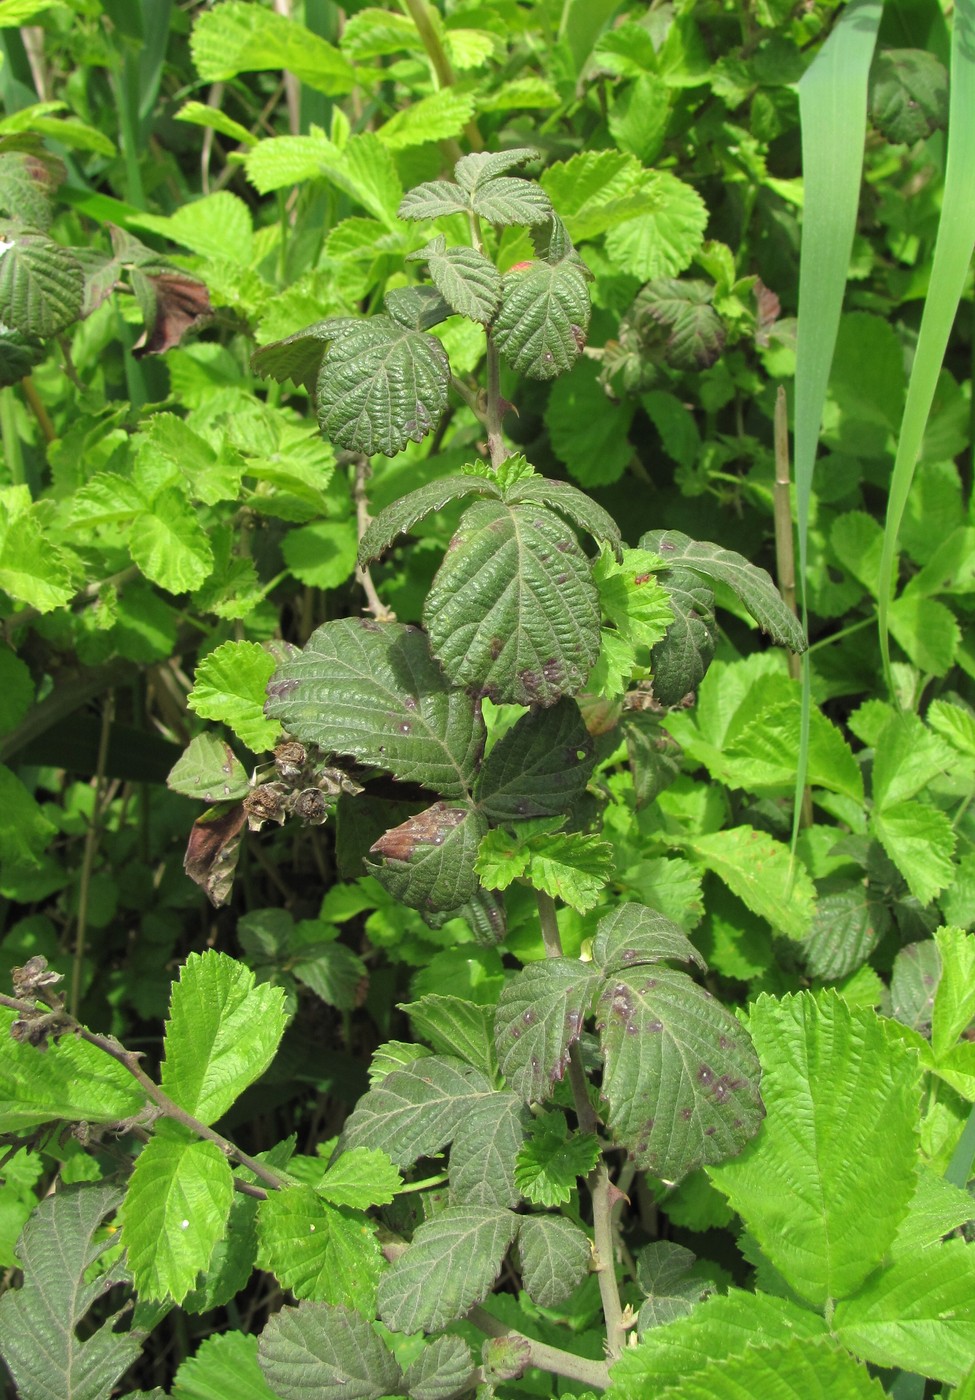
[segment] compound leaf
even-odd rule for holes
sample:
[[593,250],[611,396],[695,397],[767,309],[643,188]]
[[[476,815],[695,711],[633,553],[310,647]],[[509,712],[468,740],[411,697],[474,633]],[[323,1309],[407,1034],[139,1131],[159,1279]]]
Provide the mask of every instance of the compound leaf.
[[806,645],[801,624],[785,603],[768,573],[750,562],[742,555],[712,543],[694,541],[677,530],[653,530],[640,539],[640,547],[663,556],[669,562],[673,561],[708,579],[722,583],[729,587],[761,628],[778,643],[796,652],[804,652]]
[[957,928],[945,926],[938,929],[934,935],[941,961],[941,974],[935,994],[931,1042],[934,1055],[940,1057],[952,1049],[975,1017],[975,937]]
[[571,1221],[558,1215],[523,1216],[518,1235],[518,1246],[523,1284],[532,1301],[542,1307],[553,1307],[565,1300],[586,1277],[593,1256],[590,1238]]
[[915,800],[893,803],[873,813],[872,825],[887,854],[905,879],[912,894],[925,906],[953,881],[956,869],[952,858],[956,845],[956,836],[948,815],[927,801]]
[[258,348],[251,357],[251,366],[254,372],[265,378],[272,378],[282,383],[290,379],[297,385],[303,385],[310,394],[314,393],[323,359],[330,340],[329,321],[320,321],[283,339],[272,342]]
[[854,1293],[884,1256],[907,1209],[915,1184],[919,1070],[913,1053],[890,1038],[872,1010],[854,1009],[831,991],[815,997],[806,992],[777,1001],[763,995],[753,1007],[748,1024],[763,1065],[763,1092],[768,1114],[762,1135],[738,1160],[710,1169],[712,1179],[742,1216],[766,1255],[799,1295],[817,1304]]
[[372,521],[366,530],[359,545],[358,563],[363,566],[382,555],[399,535],[407,532],[420,520],[432,512],[440,510],[450,502],[468,495],[497,496],[499,491],[494,483],[479,477],[458,474],[442,477],[427,483],[399,499],[381,511]]
[[501,299],[501,277],[494,265],[484,254],[469,246],[447,247],[445,237],[439,234],[431,243],[409,256],[409,261],[423,261],[427,263],[431,279],[441,295],[454,312],[486,326],[492,321]]
[[502,990],[496,1010],[495,1037],[499,1067],[509,1084],[527,1103],[539,1103],[550,1097],[554,1084],[565,1072],[571,1045],[579,1039],[600,975],[598,969],[591,964],[569,959],[554,958],[526,965]]
[[285,1028],[282,990],[265,983],[256,985],[254,973],[241,962],[211,949],[202,954],[191,952],[172,991],[170,1019],[166,1030],[161,1085],[178,1105],[208,1124],[222,1116],[245,1088],[257,1079],[271,1063]]
[[517,264],[503,275],[501,307],[494,322],[493,333],[498,346],[513,369],[532,378],[549,379],[569,370],[582,353],[590,318],[590,303],[585,274],[575,262],[567,258],[559,262],[533,261],[524,266]]
[[375,1400],[400,1390],[401,1374],[398,1365],[365,1318],[347,1308],[304,1302],[296,1308],[287,1306],[272,1316],[259,1339],[259,1361],[266,1379],[280,1400]]
[[0,322],[26,336],[47,337],[65,329],[81,316],[84,296],[84,275],[82,267],[71,251],[42,234],[12,229],[7,237],[0,235]]
[[374,1313],[376,1287],[382,1267],[382,1256],[373,1225],[364,1216],[347,1208],[327,1205],[310,1185],[297,1185],[269,1193],[258,1209],[259,1267],[269,1271],[299,1299],[346,1304],[371,1317]]
[[123,1208],[121,1237],[136,1288],[143,1299],[182,1301],[196,1283],[198,1274],[206,1269],[219,1239],[224,1235],[234,1194],[233,1179],[229,1163],[216,1144],[196,1138],[181,1125],[163,1119],[137,1159]]
[[436,1331],[465,1314],[486,1295],[497,1276],[506,1253],[517,1232],[521,1217],[510,1211],[494,1207],[463,1205],[449,1207],[418,1227],[411,1244],[381,1278],[378,1293],[378,1309],[384,1323],[397,1332]]
[[113,1240],[109,1234],[96,1238],[105,1215],[117,1208],[122,1194],[114,1185],[81,1183],[63,1188],[41,1202],[24,1227],[15,1251],[24,1276],[21,1288],[8,1288],[0,1302],[0,1349],[20,1394],[33,1400],[102,1400],[139,1356],[143,1337],[135,1330],[117,1334],[113,1329],[118,1313],[104,1319],[97,1328],[80,1341],[77,1330],[94,1303],[125,1278],[120,1261],[90,1277],[89,1271]]
[[474,868],[479,846],[488,829],[486,817],[474,807],[438,802],[387,832],[370,847],[370,854],[379,859],[366,861],[366,868],[398,902],[422,912],[441,913],[457,909],[473,897],[478,883]]
[[483,501],[473,504],[464,515],[426,599],[424,615],[432,650],[455,685],[472,687],[500,703],[553,705],[562,695],[579,692],[599,651],[598,595],[591,580],[589,563],[567,525],[544,506]]
[[416,627],[349,618],[329,622],[317,629],[299,655],[278,668],[268,686],[266,713],[302,742],[314,743],[327,752],[351,756],[363,763],[381,767],[401,781],[416,782],[450,799],[465,796],[473,781],[484,738],[484,726],[468,693],[450,685],[431,655],[426,637]]
[[701,1298],[701,1281],[687,1276],[695,1261],[695,1256],[689,1249],[669,1241],[658,1241],[645,1247],[640,1253],[638,1261],[638,1284],[647,1296],[640,1309],[637,1328],[641,1334],[653,1327],[663,1325],[688,1314]]
[[602,1094],[610,1107],[606,1118],[617,1139],[626,1145],[641,1167],[668,1180],[678,1180],[703,1164],[735,1155],[758,1130],[764,1114],[758,1087],[761,1069],[747,1036],[732,1014],[687,976],[663,965],[616,974],[606,981],[596,1007],[604,1064]]
[[492,822],[558,815],[567,811],[585,792],[594,760],[593,744],[576,703],[567,697],[548,709],[528,711],[498,741],[482,766],[475,789],[475,797],[480,808]]
[[319,427],[334,444],[369,455],[380,452],[392,457],[410,441],[421,442],[438,421],[447,405],[450,370],[447,356],[439,340],[382,314],[367,319],[334,318],[324,323],[324,330],[332,336],[319,371],[317,388]]
[[487,184],[520,165],[539,158],[539,151],[529,146],[500,152],[479,152],[466,155],[456,163],[454,173],[460,187],[471,194],[475,194]]
[[422,1156],[430,1156],[442,1150],[454,1137],[460,1125],[479,1100],[496,1094],[490,1080],[479,1071],[451,1057],[425,1055],[404,1069],[392,1071],[362,1097],[345,1124],[340,1141],[342,1151],[360,1147],[372,1147],[382,1149],[398,1167],[405,1168]]

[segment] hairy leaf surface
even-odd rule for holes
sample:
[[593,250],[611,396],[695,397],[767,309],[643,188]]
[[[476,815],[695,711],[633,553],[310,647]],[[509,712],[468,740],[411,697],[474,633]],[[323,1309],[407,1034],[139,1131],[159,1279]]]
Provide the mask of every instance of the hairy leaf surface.
[[556,263],[536,261],[523,268],[517,265],[502,276],[501,306],[493,325],[494,337],[505,358],[514,370],[536,379],[549,379],[569,370],[582,353],[590,318],[590,303],[585,274],[575,262],[568,258]]
[[453,995],[428,994],[414,1002],[398,1004],[409,1017],[416,1034],[429,1042],[438,1053],[456,1057],[491,1076],[497,1069],[493,1037],[493,1009]]
[[554,1083],[565,1073],[571,1045],[578,1040],[601,974],[595,966],[575,960],[557,958],[529,964],[505,985],[498,1002],[495,1023],[495,1036],[499,1067],[512,1088],[528,1103],[538,1103],[550,1097]]
[[589,566],[569,527],[546,507],[485,501],[476,503],[465,514],[426,599],[424,614],[432,649],[454,684],[471,687],[499,702],[552,705],[563,695],[579,691],[598,653],[599,633],[598,601]]
[[333,621],[316,630],[300,655],[277,669],[269,685],[266,712],[300,740],[315,743],[328,752],[346,755],[387,770],[400,780],[420,783],[447,798],[463,797],[470,788],[484,739],[484,726],[469,695],[449,685],[438,665],[432,660],[426,637],[417,628],[352,618]]
[[199,16],[192,30],[191,49],[194,63],[202,79],[207,82],[223,81],[244,72],[287,69],[314,90],[333,96],[351,91],[355,81],[354,71],[344,55],[318,35],[299,23],[278,13],[235,0],[226,0],[223,4]]
[[280,1400],[374,1400],[400,1390],[401,1374],[398,1365],[365,1318],[346,1308],[317,1303],[301,1303],[297,1308],[286,1306],[270,1318],[259,1340],[259,1362],[268,1382]]
[[530,502],[549,505],[570,519],[575,525],[589,533],[598,543],[608,545],[617,557],[621,555],[622,537],[618,526],[606,510],[585,493],[570,483],[555,480],[536,475],[516,479],[503,493],[507,503]]
[[364,534],[359,546],[358,562],[364,566],[381,556],[399,535],[408,532],[412,526],[432,512],[440,510],[450,502],[468,495],[498,496],[498,488],[493,482],[471,475],[449,475],[427,483],[394,502],[373,519]]
[[370,854],[379,859],[365,861],[366,868],[400,904],[425,912],[442,913],[457,909],[473,897],[478,883],[474,868],[479,846],[488,829],[486,817],[474,807],[439,802],[387,832],[370,847]]
[[460,1336],[446,1335],[433,1339],[409,1367],[404,1376],[404,1386],[412,1400],[451,1400],[473,1389],[479,1373],[469,1346]]
[[559,1215],[531,1215],[523,1217],[518,1236],[518,1248],[523,1284],[532,1301],[543,1307],[555,1307],[569,1296],[587,1275],[592,1257],[592,1246],[589,1237],[571,1221]]
[[516,1157],[525,1137],[529,1116],[520,1097],[512,1093],[497,1093],[473,1103],[460,1123],[451,1147],[449,1170],[452,1203],[506,1207],[516,1205],[520,1199],[520,1192],[515,1182]]
[[567,811],[585,792],[594,759],[593,744],[576,703],[567,697],[548,709],[530,711],[498,740],[480,771],[475,789],[475,797],[480,808],[492,822],[504,822],[515,819],[558,815]]
[[265,688],[274,670],[274,660],[270,653],[257,643],[246,641],[227,641],[203,658],[196,670],[193,689],[188,699],[189,707],[202,717],[223,722],[256,754],[272,748],[280,732],[279,726],[266,720],[263,710]]
[[345,1124],[340,1141],[343,1150],[359,1147],[381,1148],[398,1167],[407,1167],[420,1157],[432,1155],[445,1147],[454,1137],[465,1118],[481,1099],[494,1097],[496,1092],[487,1077],[461,1061],[445,1056],[424,1056],[402,1070],[393,1071],[361,1098]]
[[674,960],[684,963],[694,963],[706,971],[704,959],[678,926],[661,913],[642,904],[630,903],[622,905],[599,921],[593,947],[593,960],[607,975],[638,965]]
[[677,705],[685,695],[697,689],[714,657],[718,636],[714,613],[714,596],[711,588],[688,569],[676,568],[662,573],[659,578],[669,595],[673,618],[663,639],[654,646],[651,652],[654,692],[660,703],[669,706]]
[[0,239],[0,322],[28,336],[47,337],[65,329],[82,315],[84,279],[82,266],[72,252],[43,234],[10,228]]
[[484,254],[469,246],[448,247],[444,235],[438,235],[430,244],[410,255],[409,261],[426,261],[433,283],[454,312],[483,325],[490,323],[499,305],[501,297],[501,277],[494,265]]

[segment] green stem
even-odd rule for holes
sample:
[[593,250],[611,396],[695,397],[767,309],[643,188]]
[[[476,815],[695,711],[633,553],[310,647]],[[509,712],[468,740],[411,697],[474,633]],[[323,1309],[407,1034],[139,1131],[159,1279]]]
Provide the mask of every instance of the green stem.
[[492,1337],[513,1339],[524,1344],[528,1351],[527,1364],[590,1386],[605,1389],[609,1383],[609,1373],[606,1363],[581,1357],[527,1337],[501,1322],[480,1306],[476,1306],[468,1313],[468,1320],[481,1331]]
[[33,412],[47,443],[54,441],[58,435],[30,374],[21,380],[21,386],[28,404]]
[[[592,1202],[595,1264],[606,1330],[606,1351],[611,1360],[618,1358],[624,1349],[626,1331],[616,1275],[613,1223],[614,1193],[604,1158],[600,1156],[600,1160],[586,1179]],[[589,1096],[588,1084],[577,1041],[571,1045],[569,1053],[568,1077],[580,1131],[585,1134],[598,1134],[599,1122]],[[535,891],[546,958],[562,957],[563,953],[554,900],[542,891]]]
[[95,855],[97,849],[103,812],[103,790],[109,740],[114,712],[114,692],[109,690],[104,703],[95,774],[92,783],[94,793],[92,816],[86,834],[79,883],[76,937],[73,958],[69,1002],[70,1012],[73,1017],[77,1016],[81,990],[81,982],[86,940],[89,893]]
[[488,448],[492,467],[496,469],[503,463],[510,454],[504,442],[502,428],[503,410],[503,402],[500,391],[500,358],[497,346],[490,331],[487,331],[487,363],[486,425]]
[[975,1159],[975,1105],[970,1110],[964,1129],[945,1173],[946,1180],[965,1191],[972,1173],[972,1166]]
[[[414,23],[431,64],[437,85],[441,89],[452,86],[456,80],[453,70],[431,17],[431,9],[426,0],[402,0],[405,10]],[[483,143],[476,122],[472,119],[465,125],[464,132],[473,151],[482,151]],[[455,160],[460,157],[460,149],[454,141],[443,143],[450,148]]]
[[25,484],[26,479],[22,446],[16,422],[16,406],[13,394],[13,389],[8,387],[0,390],[0,433],[11,484],[16,485]]

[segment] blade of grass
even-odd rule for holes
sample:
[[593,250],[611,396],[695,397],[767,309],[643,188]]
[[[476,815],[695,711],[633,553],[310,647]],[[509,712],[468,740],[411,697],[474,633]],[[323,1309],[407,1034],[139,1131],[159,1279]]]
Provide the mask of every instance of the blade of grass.
[[975,0],[958,0],[954,13],[952,44],[947,157],[943,198],[930,279],[906,400],[889,492],[879,575],[878,621],[882,659],[889,695],[897,703],[890,661],[888,620],[891,594],[897,566],[897,540],[948,341],[975,246],[975,183],[970,176],[975,162]]
[[[824,46],[799,83],[804,195],[797,338],[794,457],[799,558],[799,594],[803,626],[807,625],[806,581],[811,493],[820,428],[854,236],[862,173],[867,101],[867,79],[882,11],[882,0],[854,0],[840,16]],[[808,762],[811,672],[807,653],[803,658],[800,747],[795,791],[792,842],[794,852],[798,834]]]

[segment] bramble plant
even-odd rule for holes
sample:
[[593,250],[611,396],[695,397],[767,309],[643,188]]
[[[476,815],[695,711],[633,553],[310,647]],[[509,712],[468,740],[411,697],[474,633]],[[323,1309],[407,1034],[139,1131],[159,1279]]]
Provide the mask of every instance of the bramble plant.
[[[975,238],[973,6],[847,4],[676,5],[403,0],[402,6],[221,0],[189,15],[164,0],[8,0],[0,9],[0,604],[0,760],[0,900],[0,961],[13,993],[0,995],[0,1356],[20,1400],[214,1400],[423,1400],[560,1395],[637,1400],[975,1395],[975,1269],[970,1182],[975,1146],[975,752],[969,346],[940,363]],[[762,569],[774,518],[778,584]]]

